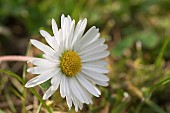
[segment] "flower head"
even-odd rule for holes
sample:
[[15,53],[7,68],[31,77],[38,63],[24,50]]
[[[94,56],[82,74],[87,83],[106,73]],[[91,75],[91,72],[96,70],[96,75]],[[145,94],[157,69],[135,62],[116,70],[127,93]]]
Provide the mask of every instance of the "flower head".
[[31,39],[31,43],[43,52],[44,52],[43,58],[35,58],[29,61],[30,62],[35,65],[35,67],[27,69],[27,71],[33,74],[38,74],[40,75],[33,78],[26,83],[25,87],[33,87],[42,83],[50,79],[51,81],[51,85],[44,95],[43,98],[44,100],[47,99],[59,88],[61,97],[66,98],[67,103],[69,108],[71,108],[73,103],[75,107],[75,111],[78,111],[78,108],[81,109],[83,108],[83,103],[92,104],[92,95],[99,97],[101,91],[95,85],[106,86],[108,85],[109,78],[103,74],[108,73],[108,69],[106,67],[107,63],[103,59],[109,55],[109,51],[105,50],[109,47],[104,44],[104,39],[100,38],[99,28],[98,30],[95,26],[91,27],[84,35],[85,28],[87,23],[87,19],[80,20],[75,27],[75,20],[71,20],[70,16],[65,17],[63,14],[61,17],[61,29],[58,29],[57,25],[54,19],[52,19],[52,29],[55,36],[52,36],[44,30],[40,30],[40,34],[44,37],[49,45],[46,45],[36,40]]

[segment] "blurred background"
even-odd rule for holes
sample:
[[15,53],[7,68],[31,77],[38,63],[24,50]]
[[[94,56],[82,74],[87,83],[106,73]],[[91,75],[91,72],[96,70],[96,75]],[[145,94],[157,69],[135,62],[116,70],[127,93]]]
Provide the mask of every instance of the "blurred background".
[[[79,113],[170,113],[170,81],[170,45],[169,41],[170,37],[170,0],[86,0],[47,0],[0,0],[0,55],[24,55],[41,57],[41,52],[29,44],[29,40],[32,38],[45,42],[44,38],[39,34],[39,30],[43,29],[52,34],[51,25],[51,19],[54,18],[60,27],[60,18],[61,14],[69,15],[77,21],[82,18],[87,18],[88,20],[87,30],[92,26],[97,26],[100,30],[102,38],[105,38],[111,52],[110,56],[106,59],[109,63],[108,67],[110,71],[108,75],[110,79],[109,86],[105,88],[103,87],[99,87],[103,94],[98,98],[93,97],[93,105],[84,105],[83,111],[79,111]],[[14,78],[4,73],[0,73],[0,113],[36,113],[40,103],[36,97],[29,90],[24,88],[23,84]],[[17,74],[25,80],[27,81],[35,76],[24,72],[27,66],[26,63],[16,62],[1,62],[0,67],[2,69],[9,70]],[[46,101],[47,105],[57,113],[69,112],[74,113],[74,107],[69,111],[65,101],[66,100],[61,98],[59,92],[57,91],[50,100]],[[35,88],[36,92],[42,97],[47,85]],[[43,113],[47,112],[43,105],[39,112]]]

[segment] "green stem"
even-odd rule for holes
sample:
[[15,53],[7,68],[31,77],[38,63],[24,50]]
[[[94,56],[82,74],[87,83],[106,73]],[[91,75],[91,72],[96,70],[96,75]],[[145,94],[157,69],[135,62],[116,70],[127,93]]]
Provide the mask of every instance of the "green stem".
[[165,111],[153,102],[151,100],[147,99],[143,101],[145,102],[145,103],[152,108],[155,112],[160,113],[167,113]]
[[[23,100],[22,101],[22,113],[26,113],[26,99],[25,99]],[[23,72],[22,77],[24,82],[25,82],[26,70],[26,65],[24,65],[23,70]],[[23,98],[26,98],[26,88],[24,86],[22,94]]]
[[170,37],[167,37],[164,43],[158,56],[155,63],[158,68],[159,66],[160,68],[163,57],[164,54],[167,46],[169,42],[170,38]]
[[30,90],[37,98],[43,105],[47,110],[49,113],[53,113],[52,112],[48,106],[46,104],[44,100],[42,100],[40,96],[39,97],[39,93],[38,95],[35,90],[32,88],[30,88]]
[[36,113],[40,113],[41,107],[42,107],[42,103],[41,102],[38,108]]
[[[37,98],[47,110],[49,113],[53,113],[52,112],[48,106],[46,104],[44,100],[42,100],[42,98],[38,95],[40,94],[37,94],[35,90],[32,88],[30,88],[30,90]],[[6,70],[4,70],[0,69],[0,73],[1,72],[5,73],[15,78],[20,81],[23,85],[25,85],[25,81],[18,75],[10,71]]]

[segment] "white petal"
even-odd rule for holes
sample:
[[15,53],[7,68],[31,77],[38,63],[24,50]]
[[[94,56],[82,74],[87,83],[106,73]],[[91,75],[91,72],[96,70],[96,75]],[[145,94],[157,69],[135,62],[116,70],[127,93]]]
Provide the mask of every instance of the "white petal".
[[57,56],[54,50],[48,46],[44,44],[39,41],[32,39],[30,40],[32,44],[42,51],[46,54],[48,54],[52,56]]
[[61,81],[62,76],[61,73],[62,72],[58,72],[51,80],[51,83],[53,87],[52,86],[52,90],[57,90]]
[[78,108],[82,109],[83,107],[83,103],[78,100],[76,96],[72,95],[72,100],[75,107],[75,111],[78,112]]
[[77,25],[75,29],[73,42],[72,43],[72,48],[74,44],[75,46],[77,43],[81,38],[85,30],[87,24],[87,20],[86,17],[83,21],[83,22],[80,20]]
[[109,64],[107,63],[109,62],[107,62],[103,60],[94,60],[96,61],[85,62],[82,64],[83,66],[96,67],[104,67]]
[[109,78],[103,74],[92,71],[91,71],[87,69],[82,69],[82,71],[85,75],[90,77],[99,81],[105,81],[105,82],[109,81]]
[[43,54],[43,57],[49,61],[52,62],[56,63],[60,63],[59,57],[60,59],[59,55],[58,57],[54,57],[47,54]]
[[82,76],[80,75],[82,74],[79,74],[76,76],[79,81],[84,88],[86,88],[86,90],[87,90],[92,94],[97,97],[99,97],[99,95],[98,90],[95,89],[98,89],[94,87],[96,86],[94,86],[87,80]]
[[65,93],[65,81],[66,75],[62,74],[62,76],[60,84],[60,93],[62,98],[64,98],[66,94]]
[[77,41],[81,38],[85,30],[87,23],[87,19],[85,17],[80,27],[77,38]]
[[[106,45],[100,45],[102,46],[97,46],[97,47],[88,51],[82,55],[81,54],[81,58],[84,58],[90,55],[94,54],[99,53],[107,49],[109,47]],[[79,55],[80,55],[80,54],[79,53]]]
[[109,51],[104,51],[102,52],[93,54],[88,56],[84,58],[82,58],[82,62],[87,62],[97,60],[102,59],[108,56],[110,53]]
[[69,25],[68,20],[69,19],[65,18],[65,25],[63,29],[61,30],[63,30],[63,34],[65,39],[65,46],[67,50],[68,48],[68,38],[70,38],[69,35],[70,26]]
[[[92,104],[93,103],[91,98],[92,98],[92,94],[88,92],[79,82],[79,85],[81,85],[83,91],[85,93],[88,102],[86,102],[86,104]],[[80,107],[80,106],[79,106]],[[81,108],[80,108],[81,109]]]
[[71,77],[73,78],[69,79],[70,83],[70,87],[72,91],[73,94],[78,98],[80,102],[89,104],[88,100],[85,93],[83,91],[77,80],[76,81],[75,77]]
[[100,30],[95,28],[97,27],[94,26],[90,28],[86,33],[80,40],[75,47],[75,51],[76,51],[82,46],[83,47],[87,45],[95,36],[99,31]]
[[61,29],[64,25],[64,18],[65,18],[64,14],[62,14],[61,19]]
[[82,69],[86,69],[94,72],[101,73],[108,73],[110,71],[105,67],[93,67],[87,66],[83,66]]
[[52,71],[46,72],[38,76],[37,76],[30,80],[26,83],[25,87],[33,87],[42,83],[48,80],[52,77],[57,73],[58,73],[58,70],[56,70]]
[[56,90],[52,90],[52,85],[45,93],[43,96],[43,100],[45,100],[49,98]]
[[59,50],[62,52],[64,52],[65,49],[64,44],[65,46],[65,42],[62,29],[59,30],[60,43]]
[[71,97],[72,96],[68,95],[66,97],[67,104],[69,108],[70,110],[72,106],[72,102]]
[[43,30],[40,30],[40,33],[45,39],[50,46],[53,47],[51,39],[52,38],[50,34],[47,32]]
[[82,103],[79,101],[78,105],[80,110],[84,109],[83,108],[83,103]]
[[70,16],[68,14],[67,18],[69,23],[70,26],[72,21],[72,20]]
[[89,43],[89,44],[94,42],[99,39],[100,35],[100,33],[97,33],[94,37]]
[[58,27],[55,20],[53,18],[52,20],[52,27],[53,33],[56,39],[57,39],[57,40],[58,45],[60,41],[59,38],[60,40],[58,33]]
[[58,40],[60,40],[58,36],[58,38],[53,37],[51,38],[52,44],[52,46],[53,48],[59,57],[60,52],[59,49],[59,44]]
[[103,38],[99,39],[96,41],[84,47],[80,47],[80,49],[78,51],[79,54],[83,54],[92,49],[97,47],[101,45],[103,45],[103,44],[105,40],[106,39]]
[[68,45],[68,49],[72,49],[71,43],[72,43],[74,33],[75,21],[76,20],[73,20],[70,27],[70,32],[69,30],[70,34],[69,32]]
[[31,67],[33,68],[29,68],[28,67],[27,72],[29,72],[33,74],[42,74],[46,72],[49,72],[51,70],[55,70],[55,68],[52,68],[52,69],[49,67],[50,68],[46,67]]
[[79,102],[79,101],[73,94],[72,96],[72,100],[75,107],[75,111],[78,112]]
[[[104,81],[101,81],[89,76],[85,75],[84,73],[80,72],[82,76],[90,81],[95,84],[102,86],[108,86],[108,83]],[[100,92],[100,91],[99,90],[99,92]]]
[[41,67],[48,67],[52,68],[53,66],[53,68],[58,66],[60,64],[57,62],[52,62],[48,60],[41,58],[35,58],[29,61],[30,62],[35,65]]

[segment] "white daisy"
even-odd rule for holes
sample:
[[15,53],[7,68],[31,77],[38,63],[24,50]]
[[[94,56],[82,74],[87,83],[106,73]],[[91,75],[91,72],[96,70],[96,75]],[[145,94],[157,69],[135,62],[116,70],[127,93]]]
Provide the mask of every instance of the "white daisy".
[[42,43],[36,40],[31,39],[31,43],[43,52],[44,52],[43,58],[35,58],[29,61],[37,67],[29,68],[27,71],[33,74],[40,74],[34,78],[33,78],[26,83],[25,87],[33,87],[42,83],[50,79],[51,81],[51,86],[46,92],[43,97],[44,100],[49,98],[60,86],[60,93],[62,98],[66,98],[67,103],[69,108],[71,109],[73,103],[75,107],[75,111],[78,111],[78,108],[81,109],[83,108],[83,103],[92,104],[92,95],[98,97],[101,93],[99,89],[94,85],[107,86],[108,84],[109,78],[103,74],[108,73],[108,69],[106,67],[107,63],[103,59],[109,55],[109,51],[105,50],[109,47],[104,44],[105,40],[106,39],[100,38],[99,39],[100,35],[99,30],[94,26],[89,29],[83,36],[85,30],[87,22],[86,17],[84,20],[80,20],[75,27],[75,20],[71,20],[70,16],[65,17],[63,14],[61,17],[61,29],[58,29],[57,25],[54,19],[52,19],[52,29],[55,36],[52,36],[44,30],[40,30],[40,34],[45,38],[49,46]]

